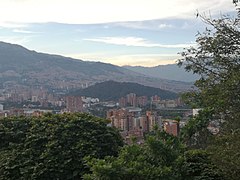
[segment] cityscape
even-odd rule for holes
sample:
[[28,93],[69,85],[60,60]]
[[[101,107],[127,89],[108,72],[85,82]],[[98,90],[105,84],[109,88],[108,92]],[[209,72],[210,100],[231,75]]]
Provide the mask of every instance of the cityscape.
[[[74,113],[79,112],[90,113],[97,116],[99,115],[99,111],[102,112],[100,116],[101,118],[105,118],[111,121],[109,125],[117,128],[121,131],[121,135],[125,138],[126,142],[130,142],[131,136],[138,138],[140,143],[142,141],[145,133],[150,132],[157,126],[162,130],[174,135],[178,136],[181,127],[187,122],[188,118],[192,116],[192,109],[185,107],[180,98],[169,100],[161,100],[161,97],[156,95],[149,98],[146,96],[138,96],[134,93],[130,93],[116,101],[100,101],[99,98],[86,97],[82,96],[72,96],[61,93],[49,93],[47,89],[42,88],[36,89],[23,88],[22,86],[10,90],[8,86],[6,88],[1,90],[0,99],[0,117],[22,116],[33,117],[38,117],[48,113],[60,114],[67,113]],[[181,121],[178,119],[181,115]]]
[[0,0],[0,7],[0,180],[170,180],[240,180],[240,174],[240,44],[240,0],[183,0],[179,1],[141,0],[100,0]]

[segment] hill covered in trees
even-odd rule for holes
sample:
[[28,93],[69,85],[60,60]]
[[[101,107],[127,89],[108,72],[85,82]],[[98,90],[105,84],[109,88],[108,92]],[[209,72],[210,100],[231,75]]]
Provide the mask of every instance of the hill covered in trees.
[[156,95],[160,96],[163,99],[174,99],[178,97],[176,93],[169,91],[164,90],[157,88],[150,87],[142,85],[135,83],[125,82],[105,81],[106,82],[98,83],[96,84],[87,88],[75,91],[70,94],[77,95],[86,96],[98,98],[101,100],[107,100],[105,101],[113,100],[117,100],[120,98],[125,96],[130,93],[134,93],[138,96],[146,96],[150,97]]

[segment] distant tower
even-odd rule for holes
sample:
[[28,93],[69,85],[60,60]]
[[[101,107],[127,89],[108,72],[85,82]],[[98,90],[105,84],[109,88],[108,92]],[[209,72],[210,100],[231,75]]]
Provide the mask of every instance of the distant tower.
[[137,99],[136,94],[133,93],[127,94],[126,98],[127,96],[127,103],[134,107],[136,107],[137,101]]
[[68,112],[82,112],[83,110],[83,104],[81,96],[67,96],[66,99],[66,107]]
[[4,105],[0,104],[0,112],[3,111],[3,106]]

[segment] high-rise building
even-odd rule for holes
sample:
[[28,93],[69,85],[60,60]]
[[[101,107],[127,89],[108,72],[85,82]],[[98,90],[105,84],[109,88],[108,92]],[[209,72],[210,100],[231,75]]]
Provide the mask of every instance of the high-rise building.
[[107,113],[107,119],[111,120],[111,125],[123,131],[137,131],[148,132],[153,130],[154,126],[158,126],[161,130],[162,125],[161,121],[161,117],[157,116],[157,114],[156,112],[148,111],[147,110],[146,115],[141,115],[141,109],[139,108],[121,108],[123,109],[115,110],[117,109],[109,110]]
[[3,110],[3,106],[4,107],[1,103],[0,106],[0,112],[4,111]]
[[121,97],[119,100],[119,106],[122,107],[126,107],[127,105],[127,99],[125,97]]
[[126,99],[127,97],[127,103],[132,106],[135,107],[136,107],[137,101],[136,94],[134,93],[129,93],[131,94],[127,94]]
[[165,120],[163,123],[164,130],[168,133],[174,135],[174,136],[178,136],[180,128],[179,130],[179,122],[175,120]]
[[83,110],[83,104],[81,96],[67,96],[66,99],[66,108],[68,112],[82,112]]
[[160,129],[162,129],[162,123],[161,116],[159,116],[158,117],[157,112],[153,111],[146,111],[146,117],[147,121],[148,131],[153,131],[155,126],[156,126]]
[[33,102],[37,102],[38,100],[38,96],[32,96],[31,101]]

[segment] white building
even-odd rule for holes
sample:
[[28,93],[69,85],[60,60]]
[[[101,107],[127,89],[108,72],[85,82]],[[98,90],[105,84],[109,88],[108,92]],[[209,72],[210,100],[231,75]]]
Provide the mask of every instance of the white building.
[[4,111],[3,110],[3,106],[4,105],[0,104],[0,112]]
[[192,109],[192,115],[194,116],[198,115],[200,110],[203,110],[200,108],[198,109]]

